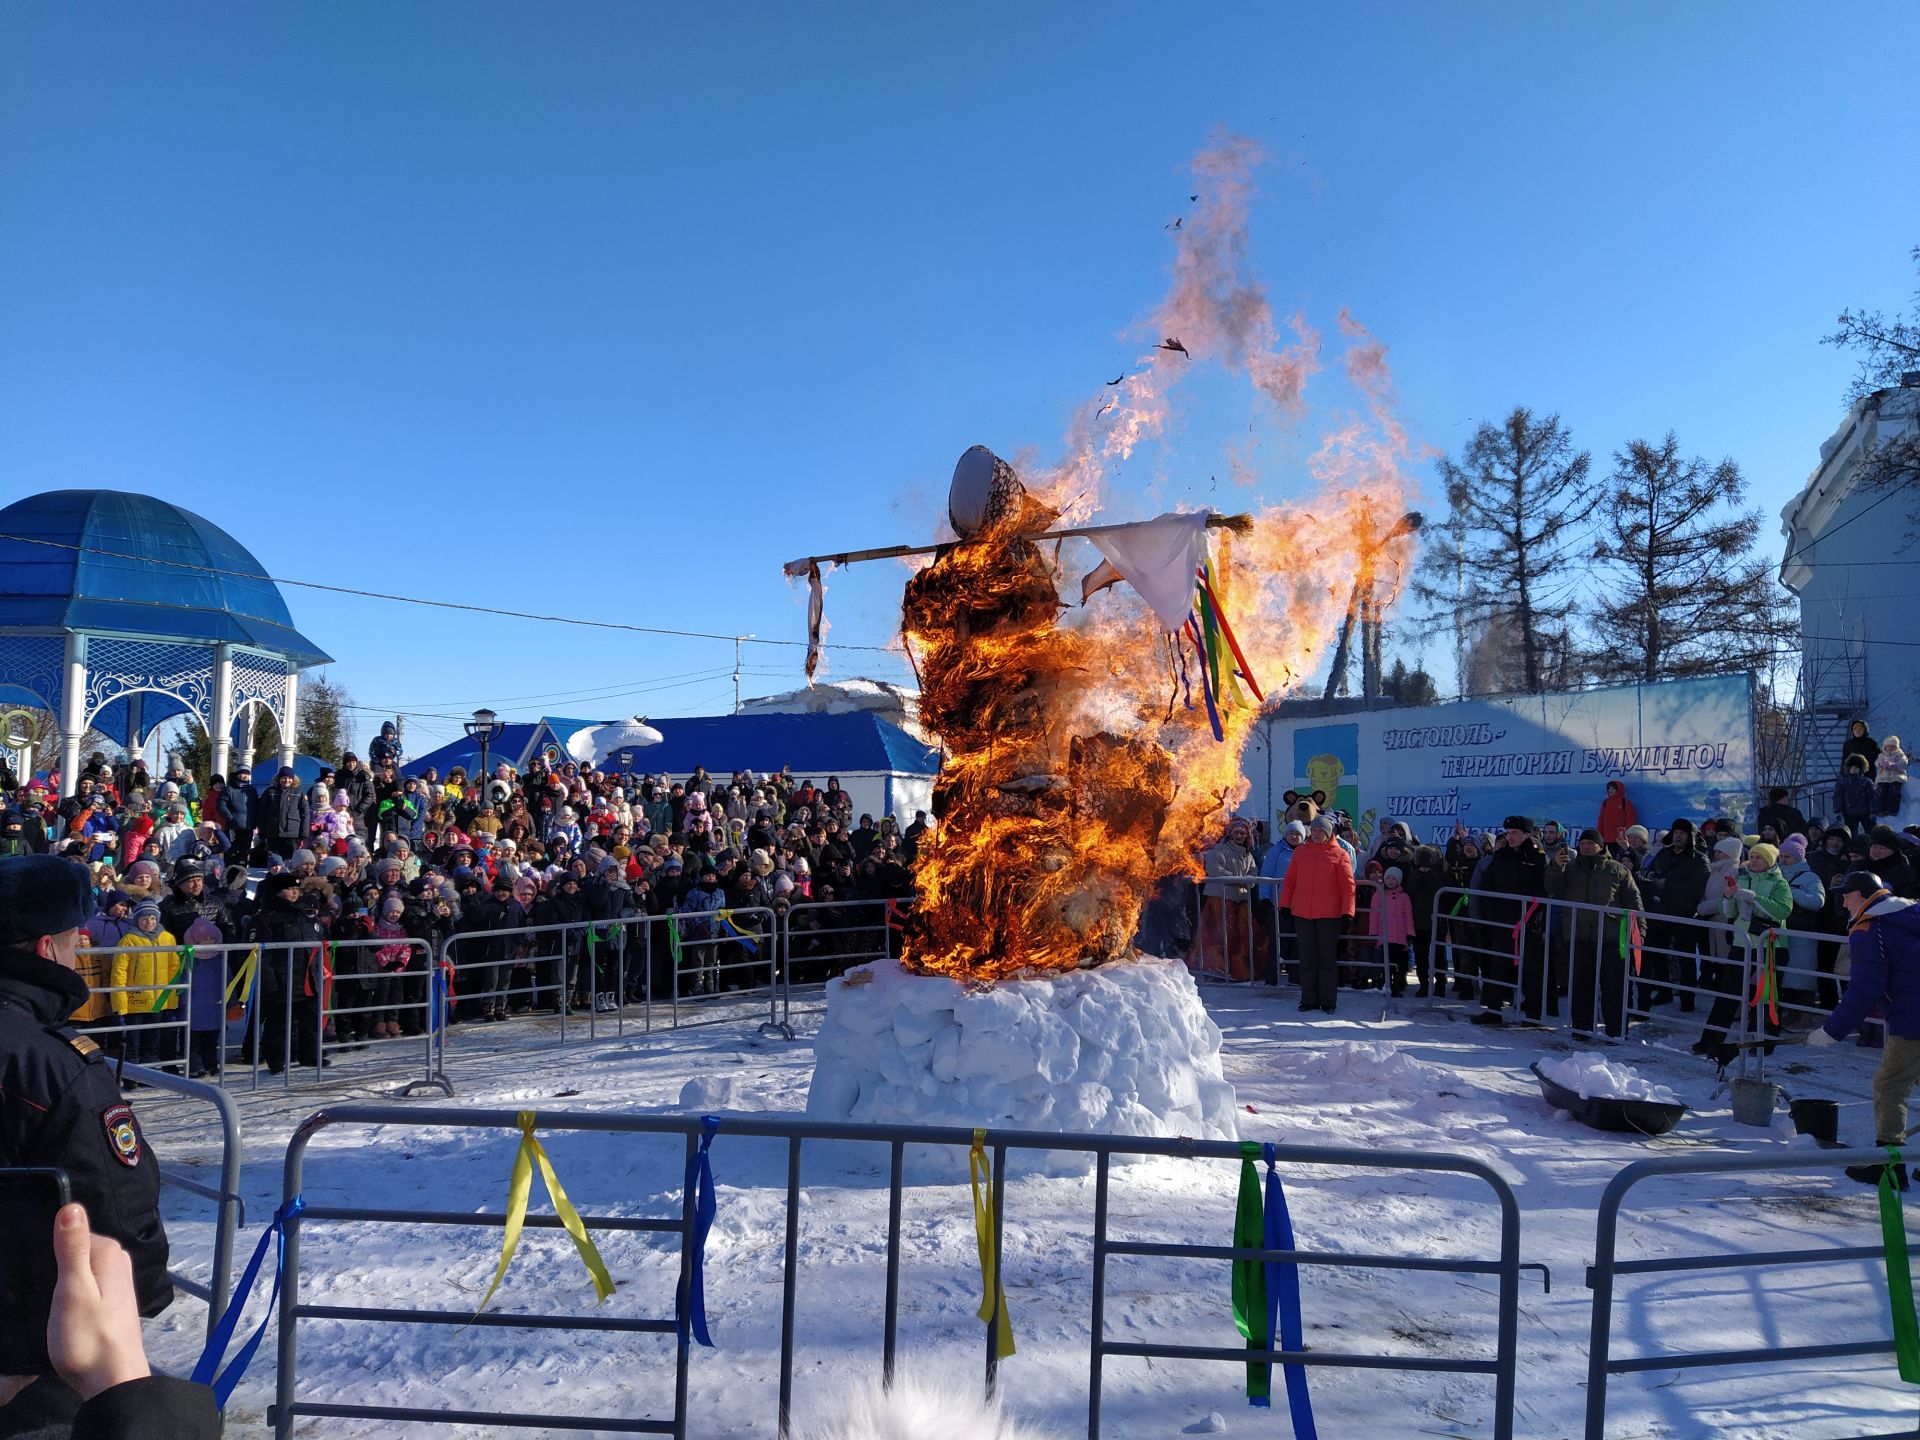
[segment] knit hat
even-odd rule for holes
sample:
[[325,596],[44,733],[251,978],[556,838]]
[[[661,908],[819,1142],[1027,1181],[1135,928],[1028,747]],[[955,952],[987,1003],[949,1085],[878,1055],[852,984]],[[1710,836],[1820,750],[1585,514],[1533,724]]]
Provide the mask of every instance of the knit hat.
[[1398,866],[1385,868],[1383,879],[1398,884],[1403,882],[1404,878],[1402,871]]
[[1322,814],[1316,816],[1309,827],[1314,834],[1330,837],[1334,832],[1334,822],[1329,816]]
[[151,899],[145,899],[133,907],[132,918],[136,923],[142,919],[150,916],[158,921],[161,913],[159,905]]
[[1889,825],[1880,825],[1873,828],[1868,838],[1871,844],[1880,845],[1892,850],[1898,850],[1900,843],[1899,834]]
[[1630,842],[1637,839],[1641,843],[1649,842],[1650,836],[1646,827],[1637,824],[1626,828],[1624,838]]
[[765,850],[760,848],[755,848],[749,852],[748,861],[748,866],[756,876],[765,876],[771,873],[773,869],[773,864],[771,858]]
[[347,861],[341,857],[329,855],[320,861],[317,868],[317,874],[323,878],[330,878],[335,874],[347,868]]
[[1776,846],[1763,842],[1754,845],[1748,850],[1748,859],[1762,861],[1766,867],[1771,868],[1778,863],[1780,852]]
[[1713,848],[1713,852],[1716,858],[1738,860],[1742,852],[1743,842],[1737,837],[1729,836],[1717,842]]
[[300,848],[293,853],[288,862],[289,870],[304,864],[317,864],[316,855],[310,849]]
[[1780,843],[1778,850],[1781,857],[1796,863],[1805,859],[1807,841],[1803,835],[1795,834],[1789,836]]
[[1283,835],[1287,840],[1296,844],[1306,838],[1306,826],[1296,819],[1288,822],[1284,828]]
[[1605,841],[1601,831],[1597,828],[1590,827],[1581,831],[1578,844],[1590,841],[1604,847]]

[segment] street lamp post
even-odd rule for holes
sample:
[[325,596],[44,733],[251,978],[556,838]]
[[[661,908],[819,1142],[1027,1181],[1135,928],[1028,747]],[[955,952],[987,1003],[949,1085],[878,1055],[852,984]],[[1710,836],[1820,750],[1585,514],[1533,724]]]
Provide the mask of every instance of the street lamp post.
[[479,765],[478,788],[480,795],[484,798],[489,777],[488,756],[489,740],[502,728],[497,722],[496,713],[490,709],[481,708],[473,712],[473,718],[464,724],[465,733],[477,742],[479,753]]

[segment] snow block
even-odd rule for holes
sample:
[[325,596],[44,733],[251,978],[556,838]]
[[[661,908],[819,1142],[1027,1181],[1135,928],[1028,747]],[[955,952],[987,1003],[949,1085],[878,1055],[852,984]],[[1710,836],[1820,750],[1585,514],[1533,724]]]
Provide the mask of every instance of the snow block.
[[[1144,956],[1100,967],[973,987],[945,977],[913,975],[891,959],[857,967],[827,986],[827,1014],[817,1035],[807,1114],[817,1119],[877,1124],[1012,1128],[1063,1132],[1238,1140],[1236,1097],[1221,1071],[1221,1037],[1183,963]],[[966,1152],[959,1148],[909,1146],[907,1168],[916,1181],[949,1180],[966,1175]],[[1091,1170],[1093,1157],[1068,1151],[1009,1155],[1010,1171],[1068,1174]],[[887,1161],[883,1146],[849,1145],[830,1147],[835,1168],[881,1169]]]

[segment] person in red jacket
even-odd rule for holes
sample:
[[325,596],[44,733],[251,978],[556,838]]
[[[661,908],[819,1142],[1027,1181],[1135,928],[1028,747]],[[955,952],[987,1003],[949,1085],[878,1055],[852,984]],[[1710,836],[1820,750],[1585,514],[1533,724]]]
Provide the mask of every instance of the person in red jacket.
[[1600,808],[1597,825],[1606,846],[1618,846],[1626,829],[1637,823],[1637,811],[1627,795],[1624,783],[1614,779],[1606,784],[1606,796]]
[[1309,829],[1308,842],[1295,850],[1283,880],[1279,904],[1294,917],[1301,980],[1300,1011],[1317,1010],[1332,1014],[1336,1008],[1339,945],[1343,926],[1355,913],[1355,879],[1349,854],[1335,841],[1332,819],[1317,815]]

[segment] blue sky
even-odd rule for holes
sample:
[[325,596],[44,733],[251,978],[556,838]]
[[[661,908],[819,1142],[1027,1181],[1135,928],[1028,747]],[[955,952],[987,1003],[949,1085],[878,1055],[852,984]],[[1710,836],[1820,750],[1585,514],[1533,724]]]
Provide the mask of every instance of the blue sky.
[[[199,511],[234,533],[277,575],[541,612],[798,640],[803,602],[778,571],[795,554],[930,537],[953,460],[970,443],[1056,455],[1069,411],[1139,352],[1128,331],[1161,295],[1190,155],[1221,125],[1265,146],[1251,257],[1275,304],[1328,329],[1345,306],[1389,346],[1404,417],[1416,440],[1445,451],[1516,402],[1560,412],[1597,464],[1628,438],[1676,429],[1688,451],[1737,458],[1770,513],[1803,481],[1838,417],[1849,361],[1817,343],[1843,305],[1904,306],[1920,219],[1910,148],[1915,6],[1662,5],[756,6],[177,3],[6,7],[0,23],[0,499],[68,485],[143,490]],[[417,751],[481,702],[510,714],[717,714],[732,701],[732,646],[469,616],[290,589],[289,604],[363,705],[407,709]],[[1122,476],[1115,517],[1213,499],[1220,425],[1201,412]],[[883,564],[831,577],[832,639],[879,646],[893,634],[902,571]],[[1316,409],[1261,450],[1259,491],[1275,499],[1307,488],[1300,462],[1351,397],[1327,374],[1308,392]],[[747,646],[747,694],[800,684],[799,649]],[[893,654],[842,652],[833,671],[911,678]],[[1246,405],[1201,387],[1195,404]]]

